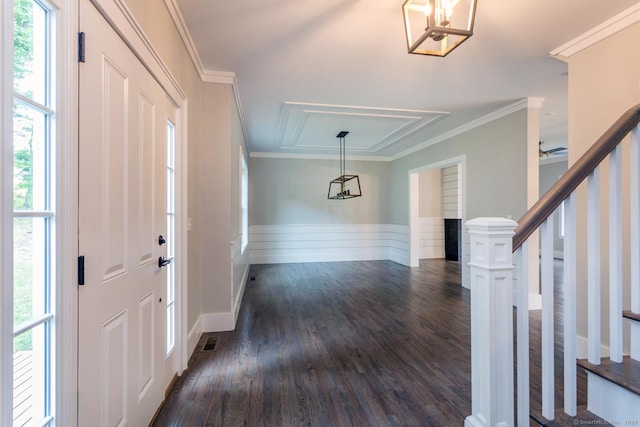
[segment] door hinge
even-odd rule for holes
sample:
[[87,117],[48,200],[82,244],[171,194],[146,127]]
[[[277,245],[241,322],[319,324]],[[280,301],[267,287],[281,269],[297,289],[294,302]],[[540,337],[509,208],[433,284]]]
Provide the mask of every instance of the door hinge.
[[84,256],[79,256],[78,259],[78,285],[84,285],[85,283],[85,277],[84,279],[85,273],[85,269]]
[[82,63],[85,63],[85,33],[83,32],[79,32],[78,35],[78,61]]

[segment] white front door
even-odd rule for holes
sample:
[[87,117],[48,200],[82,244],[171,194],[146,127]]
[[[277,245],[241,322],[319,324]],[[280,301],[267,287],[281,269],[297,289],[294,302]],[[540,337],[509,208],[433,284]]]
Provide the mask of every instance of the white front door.
[[167,243],[161,244],[160,235],[167,239],[167,124],[175,112],[162,88],[102,16],[88,0],[81,0],[80,5],[80,30],[86,34],[85,62],[79,64],[80,95],[79,128],[79,254],[84,257],[84,283],[79,290],[79,426],[147,426],[162,401],[165,388],[166,322],[166,271],[159,264],[159,258],[167,258]]

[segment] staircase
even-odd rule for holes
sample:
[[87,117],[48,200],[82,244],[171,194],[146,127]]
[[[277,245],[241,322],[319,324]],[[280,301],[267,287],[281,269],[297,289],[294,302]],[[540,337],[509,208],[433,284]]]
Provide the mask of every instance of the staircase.
[[[472,414],[465,419],[465,426],[594,425],[640,425],[640,104],[626,112],[517,223],[503,218],[477,218],[465,223],[470,237],[472,365]],[[537,239],[531,240],[532,233],[540,231],[540,291],[542,302],[540,314],[541,343],[530,341],[529,285],[530,250],[537,250]],[[561,278],[554,277],[553,242],[553,213],[562,203],[564,210],[564,264]],[[562,312],[554,308],[554,279],[561,279]],[[600,175],[608,175],[608,205],[602,210]],[[577,211],[586,197],[586,221],[578,221]],[[586,318],[587,337],[578,336],[578,322]],[[586,254],[577,252],[577,238],[585,239]],[[603,343],[602,332],[604,319],[608,325],[608,338]],[[585,276],[586,286],[577,287],[577,277]],[[536,364],[535,377],[531,376],[531,360]],[[608,235],[605,245],[601,240],[601,229]],[[586,181],[586,196],[578,187]],[[578,395],[579,390],[586,390],[586,399]],[[556,370],[563,373],[560,381],[556,380]],[[628,175],[628,181],[623,182],[623,175]]]

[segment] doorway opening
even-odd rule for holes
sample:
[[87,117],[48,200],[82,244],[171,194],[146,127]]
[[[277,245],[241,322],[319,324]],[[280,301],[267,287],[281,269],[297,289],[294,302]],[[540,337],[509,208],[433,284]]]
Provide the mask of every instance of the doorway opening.
[[466,197],[465,184],[466,167],[465,163],[466,155],[453,158],[419,167],[409,171],[409,207],[410,267],[418,267],[420,259],[429,258],[444,258],[462,263],[461,274],[462,285],[469,288],[469,272],[467,267],[469,256],[468,240],[463,231],[463,225],[466,219],[466,210],[465,201]]

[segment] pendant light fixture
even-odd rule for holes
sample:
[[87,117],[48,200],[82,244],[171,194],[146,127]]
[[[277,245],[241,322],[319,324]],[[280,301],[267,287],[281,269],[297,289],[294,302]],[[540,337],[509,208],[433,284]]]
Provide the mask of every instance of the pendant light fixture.
[[337,137],[340,141],[340,176],[330,181],[328,193],[328,199],[333,199],[342,200],[362,196],[362,194],[358,175],[351,175],[345,174],[346,156],[346,151],[345,136],[350,132],[346,131],[342,131],[338,133]]
[[476,6],[476,0],[406,0],[402,5],[408,53],[438,56],[444,57],[466,40],[473,34]]

